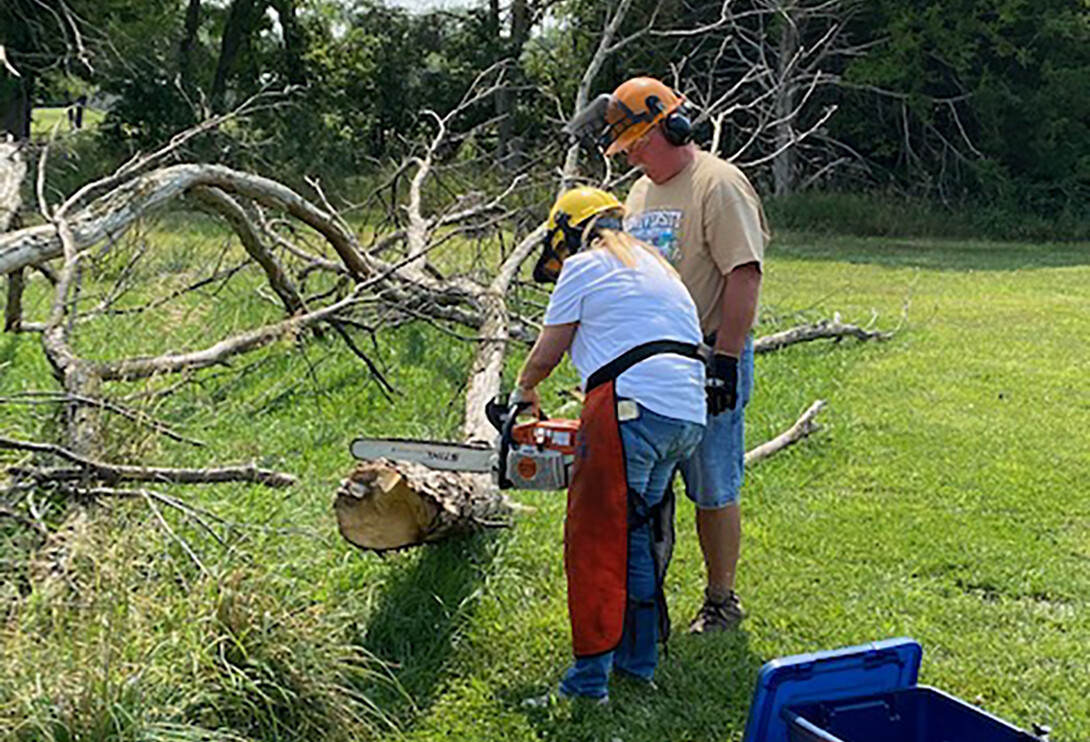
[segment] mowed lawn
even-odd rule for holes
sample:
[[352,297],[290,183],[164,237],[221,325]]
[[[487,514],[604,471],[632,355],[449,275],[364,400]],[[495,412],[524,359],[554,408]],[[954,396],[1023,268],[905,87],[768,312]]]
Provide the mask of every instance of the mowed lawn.
[[[57,134],[63,135],[74,131],[68,119],[68,109],[64,107],[55,107],[51,108],[35,108],[32,113],[31,133],[34,140],[48,140],[56,126]],[[105,117],[105,113],[96,109],[84,107],[83,130],[91,130],[98,126]]]
[[[779,234],[768,254],[761,334],[839,312],[844,320],[899,331],[885,344],[818,342],[758,357],[756,395],[748,414],[751,445],[781,432],[816,398],[828,400],[820,434],[750,471],[743,495],[746,534],[739,588],[750,616],[736,633],[696,638],[683,632],[701,597],[703,570],[688,503],[679,508],[678,546],[667,585],[676,630],[653,690],[615,682],[609,707],[561,704],[542,709],[523,708],[522,701],[551,689],[570,659],[561,545],[564,497],[549,493],[515,493],[533,512],[519,514],[515,527],[383,557],[355,551],[337,537],[330,504],[335,484],[351,465],[345,446],[354,434],[453,435],[460,415],[459,390],[470,348],[428,329],[404,329],[387,340],[382,356],[390,379],[404,394],[390,407],[335,341],[187,393],[159,412],[181,428],[211,442],[220,462],[249,458],[299,474],[302,484],[288,495],[251,488],[189,489],[186,494],[230,517],[270,526],[228,554],[204,547],[216,579],[189,593],[98,569],[109,636],[85,613],[69,616],[42,597],[7,623],[14,656],[48,678],[34,687],[30,671],[15,673],[20,699],[56,699],[48,680],[82,651],[92,661],[62,685],[91,684],[98,672],[112,673],[114,688],[139,675],[149,701],[137,706],[147,721],[221,721],[231,715],[193,712],[186,701],[220,681],[200,628],[221,610],[223,583],[245,593],[253,610],[250,651],[274,653],[252,637],[279,642],[277,651],[303,657],[310,638],[336,635],[387,661],[398,686],[377,682],[364,689],[395,721],[398,730],[373,733],[390,740],[739,740],[758,668],[773,657],[911,635],[924,646],[922,679],[1022,726],[1049,723],[1057,742],[1090,739],[1090,257],[1089,245],[1017,245]],[[175,312],[161,338],[155,325],[135,329],[169,348],[172,332],[195,344],[218,319],[240,315],[230,304],[258,301],[250,292],[223,291],[214,310]],[[6,346],[6,390],[45,378],[31,337]],[[559,409],[575,374],[566,366],[546,389],[546,408]],[[159,458],[193,464],[212,455],[163,444]],[[321,657],[292,667],[322,673]],[[105,600],[125,590],[124,610]]]
[[[816,344],[758,358],[756,397],[749,414],[752,443],[783,430],[814,398],[829,400],[824,433],[751,472],[743,495],[746,536],[739,586],[750,616],[738,634],[698,638],[675,633],[654,693],[617,683],[610,709],[560,707],[526,712],[518,700],[548,688],[568,661],[560,546],[563,500],[544,494],[522,498],[541,510],[503,539],[478,585],[474,609],[445,627],[451,637],[440,663],[407,636],[389,648],[409,676],[418,664],[440,669],[417,682],[422,705],[410,736],[421,739],[733,740],[741,737],[755,676],[762,663],[776,657],[908,635],[924,645],[922,681],[963,697],[1019,725],[1050,723],[1057,741],[1090,738],[1090,347],[1090,247],[975,244],[781,235],[770,253],[763,302],[766,319],[790,326],[795,311],[812,318],[840,311],[844,318],[865,323],[877,311],[877,327],[896,327],[906,306],[908,320],[892,341],[874,346]],[[679,511],[679,543],[668,586],[675,624],[682,628],[701,598],[702,566],[689,506]],[[426,572],[460,557],[437,550],[409,568]],[[427,602],[421,593],[408,607]]]

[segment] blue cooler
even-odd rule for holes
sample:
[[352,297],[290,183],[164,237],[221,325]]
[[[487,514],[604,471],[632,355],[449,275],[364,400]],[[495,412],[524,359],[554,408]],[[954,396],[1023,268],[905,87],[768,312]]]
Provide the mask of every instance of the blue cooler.
[[760,670],[743,742],[1041,742],[1036,737],[984,711],[937,689],[916,685],[923,650],[915,640],[899,638],[833,651],[785,657],[769,662]]

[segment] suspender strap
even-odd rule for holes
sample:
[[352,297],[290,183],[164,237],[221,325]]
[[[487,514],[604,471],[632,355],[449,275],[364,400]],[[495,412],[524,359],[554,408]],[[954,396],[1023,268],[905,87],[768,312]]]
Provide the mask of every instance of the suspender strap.
[[589,376],[585,391],[588,395],[596,387],[615,379],[624,372],[638,363],[652,356],[660,354],[675,354],[699,360],[701,359],[697,345],[673,340],[658,340],[639,345],[627,351],[598,369]]

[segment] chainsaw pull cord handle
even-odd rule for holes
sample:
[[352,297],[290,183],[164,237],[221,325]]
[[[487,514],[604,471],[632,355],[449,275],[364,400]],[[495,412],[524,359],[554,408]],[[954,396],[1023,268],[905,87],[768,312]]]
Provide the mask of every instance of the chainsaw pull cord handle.
[[[511,405],[501,418],[503,423],[500,432],[500,441],[497,465],[497,481],[500,489],[510,488],[512,484],[507,478],[507,459],[513,439],[513,430],[519,414],[532,406],[527,402],[519,402]],[[547,416],[539,408],[538,413],[538,420],[547,420]]]

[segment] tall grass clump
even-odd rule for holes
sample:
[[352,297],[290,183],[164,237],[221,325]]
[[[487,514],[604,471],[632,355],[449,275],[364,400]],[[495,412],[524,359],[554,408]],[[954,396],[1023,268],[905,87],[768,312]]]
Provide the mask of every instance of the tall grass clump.
[[305,595],[292,595],[271,575],[256,567],[240,542],[232,559],[224,559],[204,576],[176,545],[163,538],[138,503],[77,512],[32,559],[29,591],[20,601],[7,603],[0,632],[4,649],[0,670],[0,738],[29,742],[66,742],[70,740],[353,740],[393,730],[393,722],[370,700],[376,689],[398,688],[385,666],[360,645],[354,621]]

